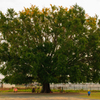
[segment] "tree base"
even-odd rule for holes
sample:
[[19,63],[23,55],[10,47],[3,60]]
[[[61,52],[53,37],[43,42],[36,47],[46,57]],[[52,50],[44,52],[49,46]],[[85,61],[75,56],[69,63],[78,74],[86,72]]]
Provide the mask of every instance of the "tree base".
[[43,84],[43,86],[41,92],[42,93],[51,93],[50,87],[49,83],[47,83]]

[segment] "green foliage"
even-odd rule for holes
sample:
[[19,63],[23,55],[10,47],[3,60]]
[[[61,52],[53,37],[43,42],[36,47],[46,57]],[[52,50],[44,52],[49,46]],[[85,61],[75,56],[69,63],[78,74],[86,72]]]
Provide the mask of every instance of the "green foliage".
[[67,8],[52,6],[51,4],[51,9],[45,8],[43,8],[41,12],[38,8],[39,7],[31,6],[30,8],[26,8],[18,13],[17,13],[12,9],[8,9],[7,13],[4,15],[1,11],[0,14],[0,31],[2,35],[2,40],[0,37],[0,63],[4,63],[2,67],[0,68],[0,72],[5,76],[4,81],[8,83],[20,84],[23,83],[29,83],[35,80],[43,84],[46,83],[54,83],[70,81],[71,82],[88,82],[92,81],[95,82],[99,82],[100,80],[100,58],[99,60],[100,52],[100,31],[99,22],[97,21],[97,17],[86,17],[84,9],[80,7],[77,5],[75,5],[68,10]]

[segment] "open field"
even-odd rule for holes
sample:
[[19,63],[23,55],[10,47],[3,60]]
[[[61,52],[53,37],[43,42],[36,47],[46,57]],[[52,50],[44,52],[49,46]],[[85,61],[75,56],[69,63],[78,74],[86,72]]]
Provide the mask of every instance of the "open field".
[[0,93],[0,100],[92,100],[94,99],[89,99],[83,96],[87,94],[83,94],[71,93],[48,93],[50,94],[46,93],[33,93],[23,92],[25,93],[21,92],[19,93],[15,93],[9,92],[11,93],[5,92],[7,93]]
[[91,91],[91,95],[89,96],[87,95],[87,91],[79,90],[67,90],[62,93],[61,94],[59,90],[57,91],[53,90],[52,89],[53,93],[32,93],[32,89],[20,89],[22,88],[18,89],[18,92],[16,93],[13,92],[13,89],[0,89],[0,98],[2,98],[2,100],[18,100],[16,99],[20,100],[18,99],[25,100],[49,100],[47,99],[54,100],[79,100],[77,99],[81,100],[85,100],[83,99],[88,100],[100,100],[100,91]]

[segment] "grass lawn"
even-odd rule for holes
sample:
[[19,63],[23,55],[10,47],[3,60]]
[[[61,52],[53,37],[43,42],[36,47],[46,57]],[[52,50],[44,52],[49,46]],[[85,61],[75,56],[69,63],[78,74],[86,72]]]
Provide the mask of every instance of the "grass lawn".
[[[72,93],[74,96],[74,93],[78,93],[79,95],[77,96],[84,98],[92,99],[96,99],[100,100],[100,91],[91,91],[91,95],[89,96],[88,97],[87,91],[81,90],[65,90],[64,93]],[[32,92],[32,89],[18,89],[18,92]],[[13,89],[4,90],[6,89],[2,90],[0,90],[0,92],[13,92]],[[60,91],[58,90],[52,90],[54,94],[55,93],[60,93]]]
[[[100,92],[91,92],[91,95],[90,96],[86,95],[81,96],[81,97],[91,99],[96,99],[100,100]],[[81,93],[80,92],[80,94],[81,94]],[[82,92],[82,94],[83,94],[83,93]]]
[[[18,89],[18,92],[32,92],[32,89]],[[10,89],[4,90],[6,89],[2,90],[4,89],[0,90],[0,92],[14,92],[14,89]]]

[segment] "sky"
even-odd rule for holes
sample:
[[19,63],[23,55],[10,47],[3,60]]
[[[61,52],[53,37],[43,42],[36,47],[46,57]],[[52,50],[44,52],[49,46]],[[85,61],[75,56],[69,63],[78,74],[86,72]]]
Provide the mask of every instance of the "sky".
[[[14,8],[15,11],[18,12],[23,10],[25,6],[27,8],[28,6],[28,8],[32,6],[30,5],[36,5],[40,10],[44,7],[50,7],[50,4],[58,6],[61,6],[71,8],[69,7],[76,4],[83,8],[88,15],[93,17],[94,16],[96,15],[94,14],[98,15],[98,16],[100,20],[100,0],[0,0],[0,11],[1,11],[5,14],[8,8]],[[2,74],[1,76],[0,74],[0,78],[3,78]]]
[[25,8],[23,7],[29,7],[32,5],[30,4],[35,5],[40,8],[40,10],[44,7],[50,7],[50,4],[58,6],[68,7],[69,8],[71,6],[76,4],[76,2],[79,6],[83,7],[83,8],[86,12],[87,14],[93,17],[93,15],[94,17],[96,13],[99,17],[100,19],[100,0],[0,0],[0,11],[3,11],[1,12],[6,13],[7,9],[10,8],[14,8],[14,9],[16,12],[21,11]]

